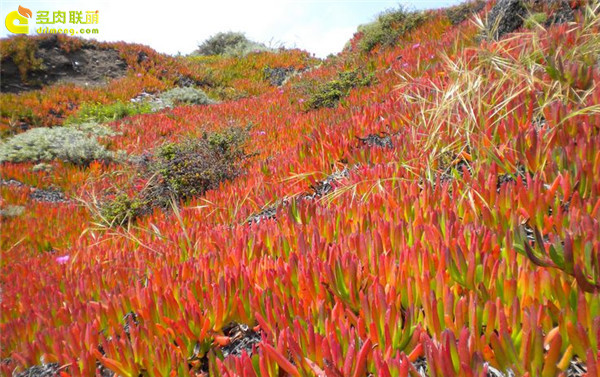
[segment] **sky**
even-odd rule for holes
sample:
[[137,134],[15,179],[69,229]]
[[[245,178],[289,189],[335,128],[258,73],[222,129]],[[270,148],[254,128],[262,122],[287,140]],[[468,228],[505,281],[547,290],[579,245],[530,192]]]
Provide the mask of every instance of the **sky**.
[[[78,36],[105,41],[122,41],[147,45],[162,53],[175,54],[189,54],[203,41],[212,35],[224,31],[243,31],[249,39],[275,47],[299,48],[313,53],[318,57],[324,57],[331,53],[339,52],[356,31],[358,25],[370,22],[382,11],[404,5],[411,9],[439,8],[457,4],[464,0],[347,0],[213,0],[209,1],[155,0],[142,1],[120,0],[73,0],[69,1],[27,0],[0,0],[0,15],[4,20],[10,12],[17,10],[20,5],[32,11],[32,17],[28,19],[29,34],[35,34],[39,27],[60,28],[76,31]],[[85,13],[98,11],[98,24],[69,24],[69,11]],[[53,12],[66,12],[65,24],[40,25],[37,21],[41,11],[47,11],[51,21]],[[12,35],[3,23],[0,28],[0,38]],[[97,34],[89,35],[79,33],[83,29],[97,29]]]

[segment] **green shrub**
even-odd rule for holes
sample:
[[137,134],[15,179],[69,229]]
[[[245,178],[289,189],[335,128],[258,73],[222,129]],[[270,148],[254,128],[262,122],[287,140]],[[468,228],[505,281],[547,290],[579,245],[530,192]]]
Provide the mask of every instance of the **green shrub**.
[[380,45],[385,47],[394,45],[397,41],[399,37],[419,26],[426,21],[427,15],[423,12],[411,12],[402,7],[396,10],[388,10],[380,14],[374,22],[364,25],[359,26],[358,31],[363,34],[358,44],[359,50],[365,53],[370,52],[375,46]]
[[306,107],[308,110],[326,107],[332,108],[337,104],[340,99],[348,95],[351,89],[357,87],[370,85],[374,76],[372,73],[368,74],[358,70],[352,70],[339,73],[336,79],[330,81],[316,86],[309,94],[309,97],[306,103]]
[[163,102],[167,105],[172,106],[180,104],[185,104],[200,105],[211,104],[215,102],[207,96],[205,92],[199,89],[191,87],[176,87],[165,92],[161,93],[160,97]]
[[231,128],[219,133],[205,134],[202,138],[188,139],[178,143],[168,143],[158,148],[154,155],[143,166],[142,176],[146,177],[148,181],[145,187],[134,197],[129,197],[124,194],[119,194],[114,199],[103,204],[100,209],[100,215],[105,222],[110,225],[121,225],[134,221],[139,217],[150,212],[155,208],[168,209],[176,202],[203,195],[206,191],[217,188],[222,182],[233,179],[241,173],[242,167],[241,163],[246,156],[242,147],[247,135],[247,131],[239,128]]
[[524,22],[524,27],[530,30],[535,28],[537,24],[538,25],[544,25],[548,19],[548,15],[544,12],[538,12],[540,13],[535,13],[530,15]]
[[195,52],[198,55],[214,55],[237,56],[243,56],[251,52],[264,51],[274,51],[263,44],[249,40],[243,33],[237,32],[220,32],[210,37],[201,44]]
[[178,144],[167,144],[160,148],[157,154],[157,158],[151,167],[161,178],[158,185],[151,186],[157,195],[152,195],[152,201],[164,207],[171,197],[180,200],[184,200],[204,194],[208,190],[216,188],[221,182],[235,178],[240,173],[236,162],[241,156],[241,150],[237,147],[238,143],[228,136],[220,136],[204,138],[197,140],[188,140]]
[[111,200],[103,204],[100,208],[100,216],[108,225],[113,226],[123,225],[145,213],[149,207],[147,203],[140,197],[130,197],[124,193],[120,193]]
[[80,124],[88,122],[105,123],[126,117],[140,114],[149,113],[153,110],[150,104],[143,102],[138,103],[117,101],[117,102],[110,104],[88,103],[84,103],[76,114],[67,119],[66,123],[71,123]]
[[55,127],[53,128],[35,128],[20,134],[13,136],[0,144],[0,162],[47,161],[58,159],[78,165],[86,165],[95,160],[111,160],[113,156],[112,152],[107,151],[104,146],[99,143],[94,136],[91,136],[82,131],[66,127]]

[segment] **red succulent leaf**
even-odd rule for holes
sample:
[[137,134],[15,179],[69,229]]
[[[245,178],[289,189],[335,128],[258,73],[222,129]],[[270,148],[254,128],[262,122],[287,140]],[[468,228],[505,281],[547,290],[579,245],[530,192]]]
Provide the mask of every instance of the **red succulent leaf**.
[[574,267],[574,275],[576,280],[579,287],[581,287],[584,292],[591,293],[597,293],[600,289],[600,284],[589,281],[585,275],[580,265],[576,264]]
[[366,373],[367,357],[371,351],[372,345],[371,339],[367,338],[363,344],[358,354],[356,362],[356,366],[354,370],[353,377],[357,377],[365,375]]
[[289,374],[294,377],[300,377],[300,373],[294,365],[278,351],[270,345],[266,343],[263,343],[259,346],[264,349],[266,353],[274,359],[275,359],[279,366]]

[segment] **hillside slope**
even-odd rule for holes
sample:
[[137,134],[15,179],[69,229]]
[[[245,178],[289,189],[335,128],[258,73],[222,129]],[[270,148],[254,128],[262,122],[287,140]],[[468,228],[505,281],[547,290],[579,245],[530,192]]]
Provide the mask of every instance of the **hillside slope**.
[[[109,44],[129,66],[124,77],[90,89],[64,83],[22,93],[1,94],[3,133],[0,155],[2,174],[0,292],[0,370],[3,375],[119,376],[551,376],[600,375],[600,90],[598,86],[600,39],[598,9],[580,2],[555,1],[527,8],[527,22],[516,30],[499,33],[503,13],[492,3],[418,13],[392,10],[358,32],[342,53],[319,63],[301,50],[255,53],[240,57],[166,57],[140,45]],[[31,40],[2,40],[3,58],[16,42],[30,46]],[[498,21],[495,29],[484,22],[488,15]],[[573,19],[558,19],[559,10]]]

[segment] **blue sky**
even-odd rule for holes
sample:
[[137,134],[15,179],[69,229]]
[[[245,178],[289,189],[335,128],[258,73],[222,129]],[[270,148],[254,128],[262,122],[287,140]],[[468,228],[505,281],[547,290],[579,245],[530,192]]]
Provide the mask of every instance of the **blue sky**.
[[[297,47],[311,52],[320,57],[340,51],[356,30],[357,26],[373,20],[379,12],[402,4],[414,9],[437,8],[458,4],[463,0],[392,0],[352,0],[348,1],[334,0],[267,0],[183,1],[179,0],[161,1],[96,0],[78,1],[64,1],[28,0],[10,1],[0,0],[0,15],[3,19],[20,5],[31,10],[34,16],[29,22],[31,35],[40,25],[36,24],[37,11],[61,12],[78,11],[99,11],[98,24],[84,26],[98,28],[98,33],[92,38],[108,41],[123,41],[148,45],[160,52],[175,54],[179,52],[186,54],[192,52],[200,42],[220,31],[242,31],[251,39],[276,46]],[[45,25],[51,27],[64,27],[78,31],[82,25],[67,24]],[[0,38],[10,34],[2,24]]]

